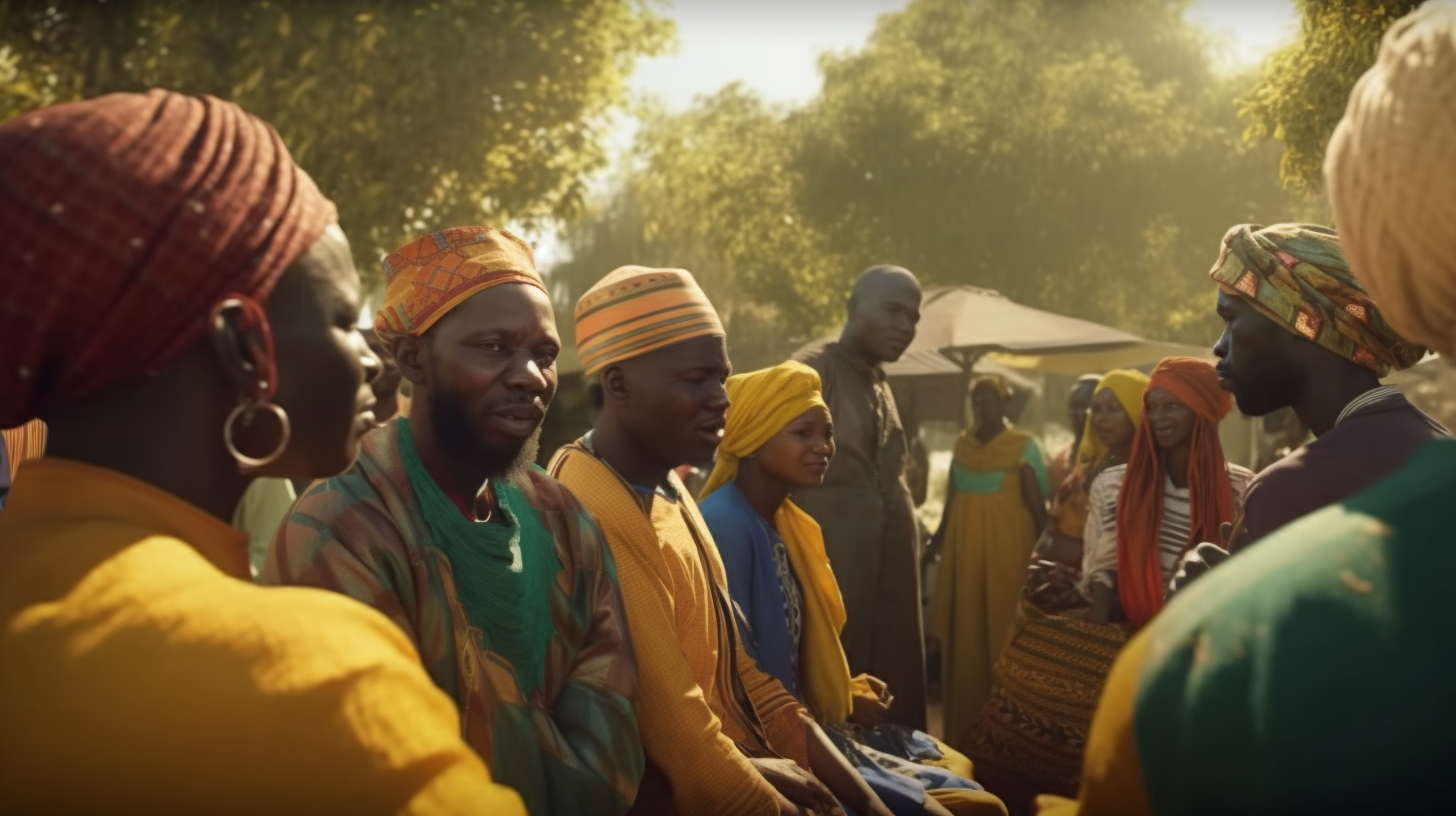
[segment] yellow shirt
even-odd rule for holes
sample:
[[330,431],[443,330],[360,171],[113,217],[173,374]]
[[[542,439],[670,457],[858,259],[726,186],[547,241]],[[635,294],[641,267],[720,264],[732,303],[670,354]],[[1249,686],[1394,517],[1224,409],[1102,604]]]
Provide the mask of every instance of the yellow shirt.
[[460,739],[458,715],[446,696],[432,686],[406,637],[378,613],[339,594],[310,589],[259,587],[250,583],[244,536],[219,520],[167,493],[118,473],[70,461],[46,458],[26,462],[0,522],[0,621],[0,812],[182,813],[525,814],[517,795],[491,782],[487,770]]
[[784,756],[808,768],[806,710],[773,678],[761,671],[748,655],[721,603],[727,603],[726,573],[705,522],[679,479],[669,478],[682,497],[680,505],[655,496],[645,509],[628,486],[603,462],[577,443],[562,448],[553,458],[550,472],[578,498],[597,521],[615,559],[639,669],[637,712],[644,747],[649,760],[671,787],[671,814],[757,816],[777,813],[774,790],[749,762],[748,756]]

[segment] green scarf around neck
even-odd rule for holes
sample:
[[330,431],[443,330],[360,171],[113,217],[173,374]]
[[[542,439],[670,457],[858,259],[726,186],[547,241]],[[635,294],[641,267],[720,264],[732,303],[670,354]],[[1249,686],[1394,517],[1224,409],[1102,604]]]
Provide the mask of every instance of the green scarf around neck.
[[430,544],[445,554],[450,563],[458,598],[472,627],[481,630],[484,648],[511,662],[522,693],[528,699],[543,688],[545,652],[553,632],[550,598],[552,580],[561,568],[553,537],[518,486],[505,482],[492,482],[497,508],[508,524],[476,521],[465,517],[425,468],[414,445],[407,419],[398,422],[400,456],[432,536]]

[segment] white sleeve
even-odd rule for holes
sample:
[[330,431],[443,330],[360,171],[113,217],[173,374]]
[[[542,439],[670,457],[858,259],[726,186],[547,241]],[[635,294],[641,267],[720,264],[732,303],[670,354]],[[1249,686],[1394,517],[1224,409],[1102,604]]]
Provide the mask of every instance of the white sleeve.
[[1117,567],[1116,511],[1108,512],[1109,508],[1115,508],[1116,496],[1122,480],[1112,478],[1112,474],[1103,473],[1095,480],[1089,492],[1089,507],[1088,518],[1084,532],[1084,549],[1082,579],[1083,594],[1090,596],[1093,581],[1112,587],[1111,576],[1115,575]]

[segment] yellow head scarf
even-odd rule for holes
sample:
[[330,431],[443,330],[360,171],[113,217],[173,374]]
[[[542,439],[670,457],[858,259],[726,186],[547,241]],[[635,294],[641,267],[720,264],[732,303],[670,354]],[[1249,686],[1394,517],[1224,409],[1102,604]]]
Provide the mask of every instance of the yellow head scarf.
[[[1139,423],[1143,404],[1143,394],[1149,382],[1149,376],[1136,371],[1125,369],[1116,369],[1107,373],[1099,382],[1094,392],[1094,397],[1105,390],[1111,390],[1127,413],[1135,428]],[[1093,427],[1092,414],[1089,410],[1077,455],[1077,464],[1088,467],[1094,467],[1106,457],[1109,451],[1098,438]]]
[[[826,722],[844,722],[852,709],[850,672],[839,636],[846,620],[842,596],[828,559],[821,530],[817,522],[788,499],[775,512],[773,524],[785,544],[791,562],[802,586],[804,610],[799,683],[807,704],[816,717]],[[775,367],[731,377],[726,386],[730,402],[716,464],[700,496],[700,500],[736,478],[740,460],[754,453],[803,413],[815,407],[828,407],[822,398],[820,377],[813,369],[792,360]]]

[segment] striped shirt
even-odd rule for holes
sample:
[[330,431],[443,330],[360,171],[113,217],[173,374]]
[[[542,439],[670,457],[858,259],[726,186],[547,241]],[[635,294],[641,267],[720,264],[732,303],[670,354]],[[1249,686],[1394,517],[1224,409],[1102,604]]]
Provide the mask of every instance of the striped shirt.
[[[1089,492],[1089,513],[1084,535],[1083,592],[1089,596],[1093,582],[1113,588],[1116,584],[1117,560],[1117,505],[1127,466],[1119,465],[1106,469],[1093,483]],[[1165,476],[1163,512],[1159,535],[1159,559],[1165,585],[1170,581],[1180,559],[1190,546],[1191,514],[1188,488],[1175,488],[1171,479]],[[1243,498],[1254,475],[1250,469],[1229,463],[1228,472],[1234,499],[1236,517],[1241,508]]]

